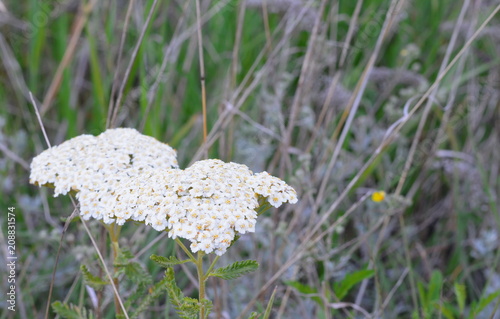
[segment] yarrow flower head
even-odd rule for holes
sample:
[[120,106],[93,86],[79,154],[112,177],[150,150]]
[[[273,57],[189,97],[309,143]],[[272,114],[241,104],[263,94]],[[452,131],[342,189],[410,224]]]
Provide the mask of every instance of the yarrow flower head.
[[116,200],[108,202],[109,206],[104,209],[113,211],[117,218],[143,221],[158,231],[168,231],[169,236],[173,238],[182,237],[192,242],[190,247],[193,252],[201,250],[207,253],[214,252],[221,256],[230,245],[237,233],[255,232],[257,214],[256,210],[260,205],[259,201],[268,201],[272,206],[279,207],[283,202],[297,203],[295,190],[279,179],[270,175],[266,172],[255,174],[244,165],[233,163],[225,163],[219,160],[212,159],[197,162],[185,170],[154,170],[139,178],[131,178],[114,189]]
[[80,211],[85,219],[92,217],[103,220],[107,223],[115,222],[115,217],[112,212],[102,210],[108,205],[107,202],[114,200],[113,191],[123,180],[141,175],[143,170],[156,169],[169,169],[178,167],[176,156],[176,151],[166,144],[162,143],[151,137],[143,135],[134,129],[128,128],[117,128],[107,130],[98,136],[88,135],[82,135],[69,140],[57,146],[51,147],[34,158],[31,165],[30,183],[40,186],[53,184],[55,191],[54,196],[63,195],[72,190],[76,192],[81,204]]
[[176,152],[171,147],[132,129],[110,129],[98,136],[82,135],[46,150],[32,160],[30,182],[40,186],[52,184],[55,188],[55,196],[73,191],[77,192],[76,196],[80,203],[80,212],[84,219],[95,218],[107,224],[115,223],[122,226],[128,220],[143,222],[158,231],[167,231],[171,238],[181,237],[190,240],[192,252],[202,251],[222,255],[231,244],[238,233],[254,232],[258,208],[267,204],[277,207],[286,202],[297,203],[296,191],[280,179],[265,172],[255,174],[245,165],[223,162],[215,159],[199,161],[184,170],[177,169]]

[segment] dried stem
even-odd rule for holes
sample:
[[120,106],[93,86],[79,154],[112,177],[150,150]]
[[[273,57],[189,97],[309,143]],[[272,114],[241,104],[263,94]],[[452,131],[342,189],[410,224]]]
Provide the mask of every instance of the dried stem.
[[[205,76],[205,72],[203,50],[203,46],[201,24],[201,15],[200,0],[196,0],[197,27],[198,43],[198,48],[200,68],[200,74],[202,101],[203,123],[203,143],[205,144],[207,140],[207,112],[206,99]],[[205,158],[208,158],[208,149],[206,149]]]

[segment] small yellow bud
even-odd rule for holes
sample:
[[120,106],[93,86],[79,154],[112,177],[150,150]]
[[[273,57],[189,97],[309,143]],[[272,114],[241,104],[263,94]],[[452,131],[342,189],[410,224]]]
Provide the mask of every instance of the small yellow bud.
[[383,191],[375,191],[377,192],[373,192],[372,197],[371,197],[374,202],[380,202],[384,200],[386,195],[387,194]]

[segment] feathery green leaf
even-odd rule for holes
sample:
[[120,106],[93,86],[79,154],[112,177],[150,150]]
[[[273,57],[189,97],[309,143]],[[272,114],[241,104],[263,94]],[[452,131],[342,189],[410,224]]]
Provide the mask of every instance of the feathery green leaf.
[[157,263],[162,267],[167,268],[176,265],[188,262],[189,260],[190,259],[181,261],[179,260],[174,256],[167,257],[159,256],[154,254],[150,256],[150,259]]
[[216,269],[209,274],[209,276],[213,276],[221,278],[226,280],[230,279],[234,279],[251,272],[256,270],[259,265],[256,261],[252,260],[248,260],[246,261],[236,262],[228,266]]
[[81,265],[80,269],[81,269],[83,276],[85,284],[95,289],[96,290],[100,290],[105,286],[109,284],[109,282],[108,281],[101,278],[92,274],[85,265]]

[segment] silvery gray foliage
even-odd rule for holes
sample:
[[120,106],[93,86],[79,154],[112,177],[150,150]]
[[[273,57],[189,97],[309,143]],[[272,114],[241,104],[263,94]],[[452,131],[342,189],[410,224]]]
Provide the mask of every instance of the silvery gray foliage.
[[376,67],[371,71],[369,78],[370,81],[378,85],[384,86],[390,83],[407,86],[411,86],[417,88],[421,90],[428,86],[428,82],[426,78],[419,74],[415,72],[410,70],[400,69],[396,69],[385,67]]
[[314,92],[318,92],[312,96],[313,102],[319,107],[323,107],[324,103],[326,103],[330,93],[330,98],[327,107],[332,108],[336,110],[344,108],[347,104],[351,98],[352,92],[348,90],[338,81],[334,88],[332,88],[333,92],[329,93],[333,81],[333,77],[329,76],[321,76],[316,91]]
[[468,162],[464,160],[449,158],[442,158],[437,161],[438,167],[441,167],[450,181],[458,181],[459,189],[461,195],[464,200],[464,209],[468,209],[476,212],[489,210],[488,201],[488,197],[483,188],[483,184],[480,172],[474,163]]
[[292,23],[297,24],[296,29],[298,31],[311,31],[319,14],[312,1],[288,0],[266,0],[265,2],[261,0],[246,0],[246,6],[249,8],[258,9],[262,9],[264,4],[267,8],[268,12],[285,14],[285,16],[291,24]]
[[[489,26],[484,28],[479,35],[479,37],[490,37],[496,40],[500,40],[500,26],[496,25],[492,25],[494,26]],[[462,40],[467,39],[468,35],[471,31],[471,30],[475,30],[475,27],[469,22],[461,24],[458,28],[459,28],[459,34]],[[456,26],[454,22],[445,22],[441,24],[440,28],[443,32],[452,33]],[[492,42],[493,44],[496,42]]]
[[475,258],[483,258],[487,256],[493,256],[493,251],[497,248],[498,244],[498,233],[494,228],[489,230],[485,230],[480,232],[478,237],[473,239],[471,244],[473,249],[471,251],[471,256]]

